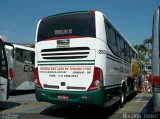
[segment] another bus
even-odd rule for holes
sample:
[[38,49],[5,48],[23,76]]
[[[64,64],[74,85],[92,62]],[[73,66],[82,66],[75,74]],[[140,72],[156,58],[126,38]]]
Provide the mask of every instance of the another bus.
[[111,105],[116,102],[120,102],[121,108],[125,101],[125,96],[137,91],[138,84],[137,81],[138,74],[135,74],[135,76],[131,76],[131,63],[132,59],[138,60],[138,53],[131,45],[122,35],[101,12],[97,11],[89,10],[91,11],[72,12],[59,14],[46,17],[42,18],[39,22],[37,28],[36,34],[35,49],[35,68],[34,72],[36,97],[38,101],[45,101],[57,104],[65,104],[99,106],[107,106]]
[[152,71],[153,87],[153,92],[154,108],[155,112],[160,112],[160,100],[159,102],[160,98],[160,7],[158,7],[155,12],[153,18],[153,22],[152,37],[153,38],[152,45]]
[[8,60],[6,54],[5,46],[6,48],[6,46],[2,40],[1,36],[0,39],[0,102],[3,101],[7,100],[9,98],[10,90],[10,81],[13,77],[12,76],[12,69],[10,65],[8,64]]
[[13,78],[10,82],[10,89],[11,91],[18,90],[33,90],[35,89],[34,78],[34,71],[33,73],[34,65],[34,59],[35,57],[34,48],[24,46],[15,44],[12,45],[14,46],[7,46],[6,49],[8,59],[10,64],[12,65],[13,69]]

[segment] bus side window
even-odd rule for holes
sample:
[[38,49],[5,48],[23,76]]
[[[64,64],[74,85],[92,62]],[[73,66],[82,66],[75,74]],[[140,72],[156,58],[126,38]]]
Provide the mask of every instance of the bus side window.
[[118,55],[121,56],[121,42],[120,37],[117,33],[116,35],[117,47],[118,51]]
[[126,44],[126,60],[129,61],[130,61],[130,50],[129,52],[130,48],[128,44]]
[[109,25],[105,19],[105,24],[106,36],[107,42],[109,39]]
[[23,52],[21,51],[17,48],[16,51],[16,60],[20,61],[21,63],[23,60]]
[[124,51],[125,59],[127,62],[127,57],[128,59],[127,54],[127,43],[125,41],[124,46]]
[[7,72],[8,68],[7,70],[7,65],[6,60],[4,55],[5,55],[2,48],[1,47],[1,52],[0,56],[1,54],[0,58],[1,56],[0,60],[1,64],[0,69],[0,75],[5,78],[9,77],[6,75],[8,75]]
[[131,47],[129,53],[130,51],[130,62],[132,58],[132,50]]
[[125,49],[124,45],[124,41],[121,37],[120,41],[121,43],[121,56],[124,60],[125,58]]
[[110,27],[109,30],[109,37],[108,44],[114,54],[118,54],[117,51],[118,53],[117,49],[118,51],[117,47],[116,38],[116,34],[113,28]]
[[132,49],[132,58],[135,58],[136,60],[136,55],[134,51]]

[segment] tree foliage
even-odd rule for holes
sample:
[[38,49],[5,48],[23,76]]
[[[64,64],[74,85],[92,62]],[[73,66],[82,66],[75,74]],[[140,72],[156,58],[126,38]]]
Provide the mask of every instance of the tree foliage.
[[146,38],[143,42],[143,44],[135,45],[134,44],[134,48],[138,51],[140,59],[144,62],[148,62],[150,59],[151,53],[151,51],[152,47],[151,49],[152,43],[152,37],[148,38]]

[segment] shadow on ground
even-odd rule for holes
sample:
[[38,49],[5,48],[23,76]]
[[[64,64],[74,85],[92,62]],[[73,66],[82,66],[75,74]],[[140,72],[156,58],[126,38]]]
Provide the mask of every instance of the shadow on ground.
[[19,103],[13,102],[0,102],[0,112],[4,110],[13,108],[22,104]]
[[10,95],[12,96],[23,95],[35,93],[35,90],[13,90],[15,91],[11,91]]
[[[92,107],[80,106],[82,107],[74,106],[70,106],[58,105],[54,105],[42,111],[40,114],[44,116],[44,115],[48,117],[64,118],[71,119],[90,119],[88,118],[95,119],[106,119],[108,118],[119,109],[119,104],[117,103],[115,104],[110,107],[103,108],[97,107]],[[133,99],[136,95],[137,94],[133,94],[126,98],[126,100],[127,102]]]
[[88,119],[88,118],[97,119],[106,119],[106,117],[108,117],[112,114],[118,109],[118,105],[115,104],[114,106],[106,108],[94,107],[86,107],[70,106],[58,105],[52,106],[46,109],[40,113],[40,114],[52,117],[62,118],[77,119],[82,119],[83,117],[83,119],[87,118]]

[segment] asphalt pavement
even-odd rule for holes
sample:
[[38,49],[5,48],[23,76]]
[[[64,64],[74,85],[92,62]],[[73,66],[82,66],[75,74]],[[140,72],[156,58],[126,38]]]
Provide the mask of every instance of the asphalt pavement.
[[13,119],[27,119],[31,118],[38,119],[51,119],[49,118],[56,119],[109,119],[136,119],[149,117],[148,119],[152,116],[152,117],[156,117],[153,119],[158,119],[159,115],[154,116],[156,115],[153,113],[153,106],[152,93],[139,93],[139,94],[128,97],[126,103],[123,108],[119,108],[118,104],[116,104],[111,107],[104,108],[86,107],[69,106],[65,105],[56,105],[46,102],[39,102],[36,100],[34,92],[29,92],[31,93],[24,92],[26,93],[16,93],[11,95],[8,101],[0,103],[0,110],[1,118],[4,119],[10,119],[5,117],[9,117]]

